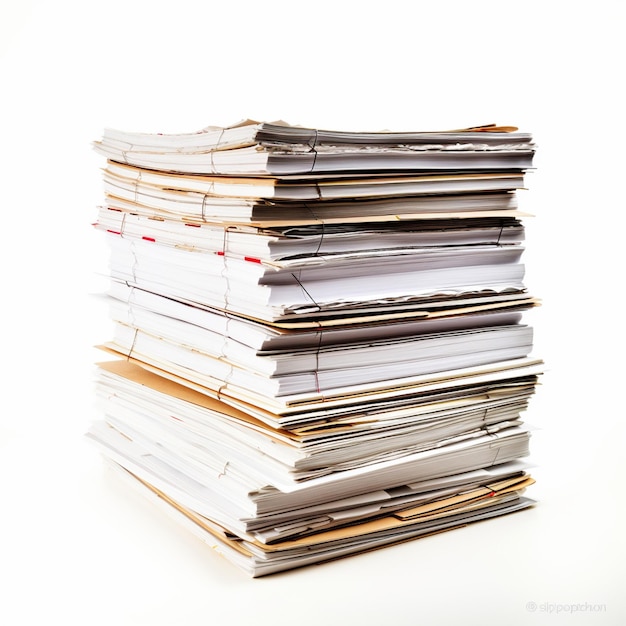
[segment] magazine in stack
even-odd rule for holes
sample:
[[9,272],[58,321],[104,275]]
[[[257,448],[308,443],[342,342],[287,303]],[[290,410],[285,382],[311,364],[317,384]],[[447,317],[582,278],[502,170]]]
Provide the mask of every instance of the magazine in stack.
[[106,130],[94,149],[104,157],[104,199],[95,224],[110,243],[110,288],[107,295],[113,336],[100,347],[111,357],[96,367],[96,393],[102,416],[87,432],[112,468],[234,564],[255,577],[322,562],[529,508],[529,429],[521,419],[542,373],[542,361],[532,356],[532,330],[523,320],[524,313],[539,304],[524,286],[524,217],[517,207],[517,194],[531,168],[535,148],[531,134],[493,125],[442,132],[362,132],[330,131],[249,120],[228,128],[211,127],[189,134],[147,134]]

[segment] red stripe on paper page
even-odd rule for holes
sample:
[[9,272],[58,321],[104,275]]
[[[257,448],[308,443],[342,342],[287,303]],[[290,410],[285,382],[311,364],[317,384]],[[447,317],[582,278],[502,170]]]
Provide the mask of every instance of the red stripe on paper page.
[[220,256],[224,256],[225,254],[225,252],[223,251],[217,251],[216,254]]
[[247,261],[260,264],[261,263],[261,259],[260,259],[253,257],[244,256],[244,260]]
[[142,239],[147,241],[154,242],[156,241],[155,238],[144,236],[142,236]]
[[122,234],[121,231],[116,231],[109,229],[108,228],[106,232],[108,232],[113,234],[120,235]]

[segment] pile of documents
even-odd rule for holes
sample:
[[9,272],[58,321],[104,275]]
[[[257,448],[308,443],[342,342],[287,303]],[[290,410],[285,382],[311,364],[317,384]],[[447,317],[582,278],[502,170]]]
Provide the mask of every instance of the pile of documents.
[[541,375],[542,362],[532,354],[532,329],[521,321],[524,313],[539,303],[524,287],[524,227],[516,200],[536,151],[531,136],[511,127],[486,126],[442,132],[339,132],[249,121],[227,128],[210,127],[190,134],[146,134],[106,130],[94,147],[104,158],[104,200],[95,225],[110,242],[110,314],[114,330],[102,349],[116,358],[97,364],[96,390],[103,417],[87,433],[118,473],[251,576],[261,576],[380,547],[523,509],[534,503],[523,493],[534,482],[528,472],[529,430],[521,419]]

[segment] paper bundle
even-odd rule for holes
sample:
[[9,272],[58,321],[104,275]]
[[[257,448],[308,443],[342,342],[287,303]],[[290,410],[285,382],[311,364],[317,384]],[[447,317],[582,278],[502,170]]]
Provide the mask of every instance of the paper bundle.
[[95,222],[110,243],[110,315],[116,330],[102,348],[118,358],[98,365],[96,386],[103,417],[88,433],[118,472],[251,576],[260,576],[375,548],[526,508],[534,503],[523,494],[533,481],[523,460],[529,453],[529,433],[521,418],[541,374],[542,361],[532,357],[532,329],[522,322],[524,312],[538,304],[524,287],[524,227],[515,197],[535,154],[531,136],[508,127],[489,126],[448,132],[370,133],[336,132],[248,121],[230,128],[210,128],[186,135],[144,134],[107,130],[94,147],[107,159],[104,171],[105,201]]

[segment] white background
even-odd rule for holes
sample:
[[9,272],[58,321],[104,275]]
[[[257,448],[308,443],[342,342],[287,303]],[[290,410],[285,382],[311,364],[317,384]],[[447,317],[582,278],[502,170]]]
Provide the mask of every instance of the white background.
[[[154,625],[291,624],[623,624],[626,620],[624,592],[624,334],[622,318],[624,211],[624,2],[442,2],[298,2],[115,0],[105,2],[2,0],[0,4],[0,224],[2,228],[2,401],[0,435],[0,623],[10,626],[26,624]],[[107,264],[104,243],[90,226],[101,198],[100,159],[90,147],[106,127],[153,132],[195,131],[207,125],[230,124],[247,117],[335,129],[366,130],[435,130],[487,123],[512,124],[533,133],[538,146],[535,172],[527,176],[528,190],[519,195],[523,209],[536,215],[527,222],[527,285],[544,303],[528,319],[536,328],[535,355],[546,359],[546,375],[525,419],[538,428],[531,442],[537,482],[530,494],[540,502],[536,509],[431,538],[273,577],[250,580],[104,472],[100,458],[82,436],[94,414],[91,392],[92,363],[103,356],[91,347],[110,338],[105,308],[88,295],[101,287],[96,274]]]

